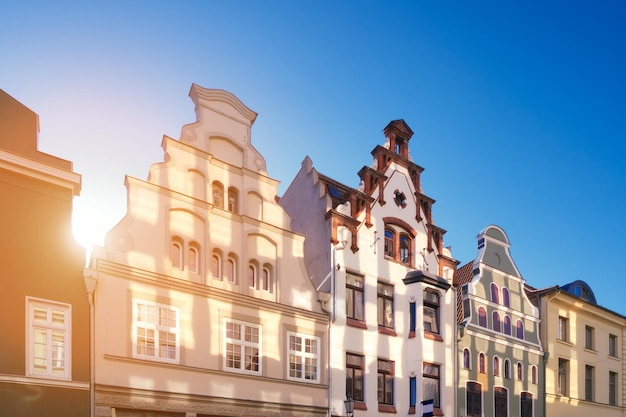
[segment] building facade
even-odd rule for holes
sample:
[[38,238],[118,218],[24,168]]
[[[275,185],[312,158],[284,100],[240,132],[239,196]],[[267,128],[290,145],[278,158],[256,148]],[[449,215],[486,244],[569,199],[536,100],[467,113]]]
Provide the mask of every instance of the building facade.
[[546,364],[545,395],[546,416],[568,415],[573,417],[595,415],[606,417],[624,416],[624,381],[625,369],[623,340],[626,328],[626,318],[597,304],[595,295],[587,283],[579,280],[563,286],[557,286],[539,290],[529,290],[529,297],[538,306],[542,322],[541,339],[549,354]]
[[475,259],[456,270],[453,284],[457,287],[459,335],[457,349],[458,373],[457,405],[456,416],[479,417],[487,416],[502,417],[525,417],[544,416],[544,393],[541,382],[544,377],[544,354],[539,335],[540,322],[538,309],[531,303],[525,292],[525,283],[510,254],[510,243],[506,234],[499,226],[490,225],[478,235],[478,253]]
[[357,188],[349,187],[318,172],[308,157],[279,202],[290,215],[292,229],[305,235],[304,254],[306,266],[326,311],[331,314],[330,355],[330,415],[337,416],[348,414],[344,401],[354,400],[354,414],[359,417],[391,414],[420,416],[430,409],[437,415],[454,416],[454,367],[455,361],[454,342],[456,335],[455,292],[451,285],[456,262],[443,244],[444,230],[435,225],[432,216],[433,199],[423,193],[420,178],[423,168],[413,162],[409,154],[409,141],[414,133],[402,119],[388,124],[384,130],[386,144],[372,150],[373,162],[359,170],[360,184]]
[[289,231],[289,218],[276,201],[278,182],[268,177],[263,156],[251,145],[251,128],[257,115],[229,92],[193,86],[189,94],[195,105],[196,122],[183,127],[180,140],[163,137],[164,162],[152,165],[147,181],[127,176],[128,208],[126,216],[107,234],[104,247],[93,251],[90,270],[97,278],[96,303],[96,415],[117,417],[246,415],[320,417],[327,415],[327,332],[329,318],[317,301],[317,293],[304,269],[302,236]]
[[89,416],[90,386],[89,337],[89,305],[83,278],[85,252],[72,237],[71,220],[73,198],[80,193],[81,176],[73,171],[72,162],[38,151],[39,120],[36,114],[0,89],[0,278],[2,285],[0,301],[7,312],[0,316],[0,331],[2,335],[2,354],[0,358],[0,414],[10,416]]

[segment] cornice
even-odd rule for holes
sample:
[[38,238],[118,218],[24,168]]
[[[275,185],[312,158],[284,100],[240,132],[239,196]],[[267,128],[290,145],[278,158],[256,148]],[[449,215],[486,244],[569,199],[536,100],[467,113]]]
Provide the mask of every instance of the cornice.
[[75,196],[80,195],[81,185],[81,175],[74,172],[55,167],[5,151],[0,149],[0,168],[42,181],[47,182],[65,188],[70,189]]

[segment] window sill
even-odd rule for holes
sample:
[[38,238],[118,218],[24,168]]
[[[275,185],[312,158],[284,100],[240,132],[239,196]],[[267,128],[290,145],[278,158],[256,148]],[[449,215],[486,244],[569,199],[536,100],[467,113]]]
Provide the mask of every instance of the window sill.
[[413,330],[411,330],[408,335],[408,338],[415,338],[416,336],[416,332]]
[[426,339],[433,340],[437,341],[442,342],[444,341],[443,337],[438,334],[432,333],[425,330],[424,333],[424,338]]
[[365,402],[361,401],[355,401],[354,405],[354,409],[359,410],[367,410],[367,407]]
[[570,342],[566,340],[558,339],[557,338],[557,342],[568,346],[571,347],[573,347],[573,343]]
[[584,350],[585,351],[590,353],[597,354],[597,351],[593,349],[585,347]]
[[396,331],[392,328],[390,328],[378,325],[378,333],[380,334],[384,334],[392,336],[397,336],[397,335]]
[[378,410],[379,412],[388,413],[397,413],[395,406],[386,404],[378,404]]
[[367,329],[367,327],[366,323],[360,320],[355,319],[351,318],[347,318],[346,324],[351,327],[354,327],[362,329]]
[[434,408],[433,413],[434,416],[444,416],[444,414],[442,410],[438,408]]

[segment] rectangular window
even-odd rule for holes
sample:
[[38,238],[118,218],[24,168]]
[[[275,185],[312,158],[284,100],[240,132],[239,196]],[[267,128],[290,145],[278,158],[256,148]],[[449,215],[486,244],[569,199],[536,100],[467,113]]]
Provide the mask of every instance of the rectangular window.
[[527,392],[523,392],[522,391],[520,400],[521,402],[521,417],[533,417],[533,397],[532,393]]
[[594,366],[585,365],[585,400],[589,401],[593,401],[594,395]]
[[410,329],[409,327],[410,333],[410,337],[412,337],[415,335],[416,325],[416,304],[415,302],[411,302],[409,306],[410,320]]
[[558,395],[565,396],[569,396],[569,388],[568,384],[569,378],[569,361],[560,357],[558,360],[558,385],[557,389]]
[[568,319],[564,317],[559,316],[558,321],[558,340],[564,341],[568,342]]
[[378,325],[389,328],[394,328],[394,310],[393,305],[394,287],[391,285],[379,282],[377,288],[377,297],[378,319]]
[[288,379],[310,382],[319,382],[319,368],[320,338],[307,335],[288,332],[288,348],[289,362]]
[[415,414],[416,410],[417,395],[416,390],[416,377],[410,377],[409,380],[410,389],[409,394],[409,414]]
[[350,273],[346,273],[346,311],[347,317],[355,320],[364,321],[364,277]]
[[156,360],[175,363],[179,362],[179,308],[141,300],[133,300],[133,357],[138,358]]
[[482,417],[482,399],[481,384],[474,382],[466,382],[466,413],[467,417]]
[[364,401],[364,357],[361,355],[346,353],[346,395],[350,395],[355,401]]
[[617,375],[619,375],[615,372],[609,372],[609,404],[615,406],[617,405],[617,386],[618,380]]
[[494,417],[508,417],[508,392],[506,388],[502,387],[494,387]]
[[589,350],[594,350],[594,328],[589,326],[585,326],[585,348]]
[[436,291],[427,290],[423,292],[424,296],[423,307],[424,318],[423,320],[424,330],[431,333],[439,334],[439,295]]
[[228,319],[224,319],[224,369],[230,371],[255,374],[261,374],[262,342],[262,327],[261,325]]
[[428,363],[424,363],[423,368],[423,400],[433,400],[433,408],[440,408],[440,366]]
[[610,334],[609,335],[609,356],[614,357],[618,357],[617,353],[618,351],[618,340],[616,335]]
[[393,405],[394,401],[394,362],[382,359],[378,359],[378,404]]
[[70,364],[71,354],[71,305],[63,304],[30,297],[26,297],[28,316],[28,330],[26,340],[28,352],[27,357],[28,374],[32,376],[71,379],[71,368]]

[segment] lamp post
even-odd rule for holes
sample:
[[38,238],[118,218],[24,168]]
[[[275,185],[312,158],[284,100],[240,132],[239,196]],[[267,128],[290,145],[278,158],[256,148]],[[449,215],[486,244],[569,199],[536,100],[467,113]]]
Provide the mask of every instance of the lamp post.
[[347,417],[353,417],[354,405],[354,401],[351,396],[352,395],[348,394],[347,398],[344,402],[346,410]]

